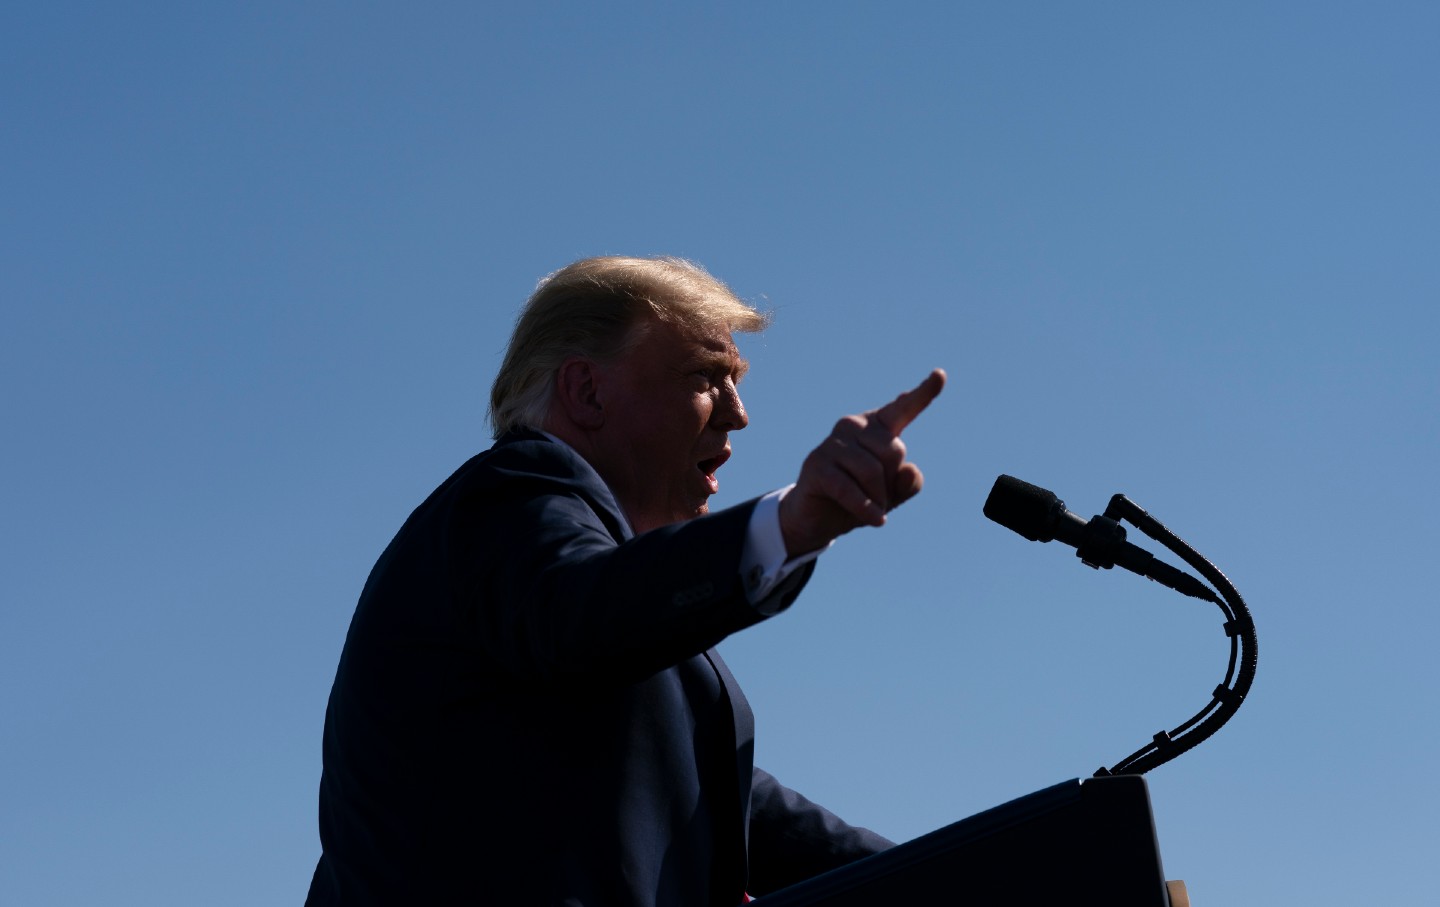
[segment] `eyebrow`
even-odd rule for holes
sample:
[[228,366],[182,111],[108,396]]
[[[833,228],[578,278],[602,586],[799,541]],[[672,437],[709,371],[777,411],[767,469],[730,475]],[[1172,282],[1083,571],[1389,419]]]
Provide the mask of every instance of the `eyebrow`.
[[714,347],[708,345],[697,345],[692,360],[694,364],[701,365],[711,369],[718,368],[724,368],[732,373],[737,384],[747,374],[750,367],[749,361],[743,357],[739,356],[733,347],[723,348]]

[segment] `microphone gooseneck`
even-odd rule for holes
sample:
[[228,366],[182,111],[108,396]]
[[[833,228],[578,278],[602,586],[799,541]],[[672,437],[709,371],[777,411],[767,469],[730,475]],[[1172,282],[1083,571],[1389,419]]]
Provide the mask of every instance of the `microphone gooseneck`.
[[[1095,776],[1143,773],[1178,756],[1208,738],[1236,712],[1252,685],[1256,667],[1258,643],[1249,610],[1233,585],[1214,565],[1124,495],[1114,494],[1104,513],[1087,521],[1068,510],[1055,493],[1004,474],[997,479],[984,506],[984,515],[1030,540],[1044,542],[1058,540],[1077,549],[1076,554],[1086,565],[1096,569],[1121,566],[1184,594],[1217,604],[1225,615],[1224,630],[1230,641],[1230,658],[1224,681],[1214,689],[1210,702],[1195,715],[1171,731],[1160,731],[1150,742],[1109,769],[1101,768]],[[1122,518],[1174,553],[1209,582],[1210,587],[1184,571],[1156,559],[1151,553],[1128,542]]]

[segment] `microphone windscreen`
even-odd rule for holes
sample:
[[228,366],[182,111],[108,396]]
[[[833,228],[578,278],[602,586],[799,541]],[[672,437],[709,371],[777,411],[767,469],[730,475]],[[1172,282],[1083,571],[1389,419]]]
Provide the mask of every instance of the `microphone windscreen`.
[[1056,514],[1064,509],[1064,505],[1053,492],[1007,475],[1001,475],[996,480],[984,506],[984,515],[1029,540],[1047,542],[1053,539]]

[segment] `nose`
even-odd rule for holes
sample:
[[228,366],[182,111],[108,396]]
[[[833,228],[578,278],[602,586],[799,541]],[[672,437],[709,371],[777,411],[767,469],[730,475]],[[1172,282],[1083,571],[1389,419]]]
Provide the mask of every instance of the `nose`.
[[720,393],[712,418],[712,422],[716,428],[728,431],[737,431],[745,428],[748,424],[748,415],[733,381],[727,380]]

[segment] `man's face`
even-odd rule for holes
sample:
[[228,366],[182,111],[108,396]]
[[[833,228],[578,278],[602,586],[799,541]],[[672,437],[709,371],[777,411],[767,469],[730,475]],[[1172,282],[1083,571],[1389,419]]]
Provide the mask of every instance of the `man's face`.
[[640,327],[641,339],[619,361],[601,367],[601,402],[604,410],[603,447],[597,466],[637,533],[707,513],[709,497],[719,490],[715,472],[731,456],[727,433],[745,428],[749,421],[736,388],[747,367],[726,330],[707,332],[651,321]]

